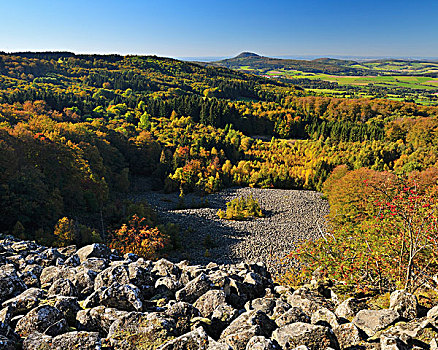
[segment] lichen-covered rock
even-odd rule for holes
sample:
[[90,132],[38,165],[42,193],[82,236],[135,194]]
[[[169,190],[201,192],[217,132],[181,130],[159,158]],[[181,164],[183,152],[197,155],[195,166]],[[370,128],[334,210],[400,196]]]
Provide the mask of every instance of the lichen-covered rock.
[[11,326],[11,322],[13,317],[12,308],[10,307],[6,307],[1,310],[0,311],[0,335],[1,335],[7,338],[17,338],[17,337],[14,331]]
[[128,311],[121,311],[114,308],[107,308],[104,306],[96,306],[98,307],[78,311],[76,315],[76,321],[78,330],[86,330],[95,332],[99,332],[102,336],[106,336],[108,334],[110,327],[114,321],[128,314]]
[[76,315],[81,309],[81,308],[76,297],[60,296],[56,296],[55,300],[54,307],[61,311],[69,326],[75,327],[76,325]]
[[416,319],[418,312],[418,302],[416,296],[403,290],[398,290],[391,293],[390,298],[390,308],[396,311],[402,317],[408,320]]
[[42,333],[53,336],[60,334],[66,331],[67,323],[63,315],[59,310],[52,306],[48,305],[43,305],[33,309],[22,318],[18,322],[15,330],[20,336],[24,337],[36,331]]
[[272,319],[276,320],[278,318],[291,308],[291,306],[286,302],[281,299],[276,299],[276,303],[272,314]]
[[185,350],[189,349],[206,350],[210,350],[213,345],[214,345],[215,341],[208,336],[202,327],[198,327],[192,331],[181,336],[175,339],[169,341],[162,345],[157,348],[157,350]]
[[181,271],[179,267],[175,264],[165,259],[161,259],[154,263],[154,264],[153,268],[151,272],[158,276],[164,277],[169,276],[173,276],[177,277],[180,275]]
[[79,265],[81,265],[88,269],[95,271],[97,273],[99,273],[103,271],[109,267],[110,263],[111,262],[107,259],[102,258],[98,258],[92,257],[94,258],[88,258]]
[[55,280],[62,278],[62,276],[61,267],[55,266],[46,266],[42,271],[40,277],[40,283],[42,288],[50,288],[50,287]]
[[249,297],[252,299],[262,296],[264,292],[265,286],[263,278],[258,274],[254,272],[250,272],[245,275],[245,276],[243,283],[250,287],[247,289],[249,292]]
[[10,264],[5,265],[0,265],[0,303],[1,303],[16,296],[25,291],[27,287],[18,275],[14,265]]
[[311,319],[311,323],[313,324],[327,326],[333,329],[339,326],[339,323],[337,318],[335,314],[331,311],[326,308],[320,308],[312,314]]
[[267,314],[268,315],[272,315],[273,313],[274,307],[276,306],[276,302],[274,298],[269,298],[265,297],[263,298],[259,298],[248,301],[245,305],[245,309],[248,311],[253,310],[259,310]]
[[402,343],[397,337],[389,335],[382,335],[380,338],[380,349],[383,350],[401,350],[405,349],[405,347]]
[[402,342],[407,343],[411,342],[414,339],[418,339],[427,340],[427,338],[432,338],[438,335],[435,331],[433,325],[427,317],[426,318],[416,319],[412,320],[408,322],[399,322],[394,325],[384,332],[385,335],[392,336],[399,338]]
[[391,309],[384,309],[380,310],[363,310],[359,311],[352,321],[358,328],[362,330],[370,337],[374,335],[379,331],[384,329],[398,320],[400,316],[397,312]]
[[364,303],[358,301],[357,299],[353,298],[348,298],[340,304],[339,304],[335,310],[335,313],[338,317],[343,318],[350,320],[361,310],[365,308],[365,307]]
[[23,350],[36,350],[34,349],[43,350],[49,350],[54,349],[50,346],[52,346],[52,342],[53,338],[50,336],[36,331],[32,333],[27,337],[26,338],[23,343]]
[[96,278],[97,274],[96,272],[87,268],[83,266],[79,266],[74,269],[74,278],[72,281],[77,290],[79,298],[85,298],[91,294],[94,290],[94,282]]
[[267,315],[260,311],[252,310],[253,311],[245,312],[238,317],[222,332],[221,337],[229,345],[234,349],[245,350],[247,344],[250,339],[255,336],[261,336],[270,337],[273,331],[276,327],[276,325]]
[[76,332],[70,332],[59,335],[53,338],[50,350],[51,349],[58,350],[70,350],[74,349],[89,350],[95,350],[101,348],[101,339],[99,333],[95,332]]
[[341,350],[354,348],[356,346],[361,342],[361,338],[359,329],[352,323],[348,323],[337,326],[334,330],[339,346]]
[[173,319],[158,313],[153,313],[145,314],[136,312],[132,312],[116,320],[111,326],[108,335],[109,342],[114,348],[119,350],[150,349],[154,349],[170,340],[174,339],[178,335],[176,329],[176,325]]
[[100,258],[109,259],[112,254],[111,250],[105,245],[97,243],[94,243],[94,244],[86,246],[83,247],[76,252],[76,253],[79,257],[81,262],[83,262],[89,258]]
[[70,267],[76,267],[80,265],[81,263],[79,256],[76,254],[74,254],[65,260],[64,265]]
[[336,342],[329,328],[322,326],[308,324],[299,322],[286,325],[274,331],[272,336],[284,350],[292,349],[300,345],[305,345],[310,350],[317,350],[326,349],[330,347],[336,348]]
[[76,288],[70,279],[66,278],[62,278],[55,280],[48,290],[48,295],[51,296],[69,296],[74,297],[78,295],[77,290]]
[[279,317],[275,320],[275,324],[276,323],[278,327],[282,327],[288,324],[295,323],[299,322],[308,323],[310,322],[310,318],[301,310],[301,308],[296,307],[292,307],[285,312]]
[[322,307],[324,307],[330,310],[334,309],[333,303],[329,300],[312,292],[307,287],[302,287],[291,294],[289,293],[286,294],[287,299],[287,303],[294,307],[298,307],[302,309],[309,317],[316,311]]
[[239,316],[239,311],[235,309],[231,306],[227,304],[223,304],[216,307],[216,308],[210,316],[211,324],[208,328],[209,333],[214,339],[218,339],[225,328],[235,319]]
[[191,281],[182,289],[176,292],[176,300],[181,301],[192,303],[196,301],[196,300],[210,289],[210,282],[207,275],[203,273]]
[[184,287],[180,280],[168,276],[164,277],[161,277],[156,280],[155,285],[154,287],[157,293],[162,294],[174,295],[176,291]]
[[2,306],[5,307],[11,306],[13,315],[25,313],[38,306],[39,302],[46,297],[47,293],[43,290],[38,288],[29,288],[22,293],[15,297],[4,302],[3,302]]
[[275,350],[279,348],[270,340],[262,336],[255,336],[250,339],[248,343],[247,342],[246,350]]
[[224,291],[220,290],[210,290],[198,298],[194,305],[201,313],[203,317],[210,318],[214,311],[219,305],[226,304],[226,296]]
[[175,320],[177,330],[179,334],[183,334],[190,331],[191,321],[194,318],[201,316],[199,310],[190,304],[185,302],[177,302],[170,307],[165,313],[168,316]]
[[123,284],[130,284],[128,269],[126,265],[118,265],[116,266],[112,266],[104,270],[97,275],[95,281],[94,285],[94,289],[97,290],[102,287],[108,287],[114,283]]
[[34,287],[36,288],[40,288],[40,276],[42,272],[43,268],[42,266],[34,264],[30,264],[32,265],[26,265],[24,269],[22,270],[21,271],[21,276],[20,276],[22,280],[28,288]]
[[100,304],[112,308],[116,308],[120,310],[131,311],[141,311],[143,308],[143,303],[140,297],[141,293],[139,289],[135,286],[131,284],[120,284],[116,282],[112,284],[109,288],[104,288],[98,292]]

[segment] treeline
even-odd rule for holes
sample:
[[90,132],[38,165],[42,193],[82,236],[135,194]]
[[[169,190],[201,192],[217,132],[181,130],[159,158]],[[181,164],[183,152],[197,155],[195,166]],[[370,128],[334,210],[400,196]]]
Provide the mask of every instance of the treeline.
[[[415,104],[376,99],[346,99],[310,96],[292,86],[220,68],[204,67],[170,59],[151,57],[103,58],[91,55],[84,58],[54,53],[55,56],[1,56],[0,95],[0,232],[20,231],[34,239],[44,239],[58,221],[66,217],[80,225],[87,225],[103,240],[110,228],[121,224],[132,204],[121,201],[121,193],[129,191],[132,176],[150,176],[156,189],[170,191],[210,193],[228,186],[245,186],[305,189],[320,189],[334,167],[344,164],[353,169],[368,167],[374,170],[404,173],[438,165],[437,108],[421,106]],[[88,237],[88,233],[76,235],[75,244],[83,244]]]

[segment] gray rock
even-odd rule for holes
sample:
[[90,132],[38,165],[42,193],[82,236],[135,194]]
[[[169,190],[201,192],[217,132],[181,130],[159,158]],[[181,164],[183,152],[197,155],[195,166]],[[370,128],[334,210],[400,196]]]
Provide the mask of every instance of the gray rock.
[[76,254],[74,254],[65,260],[64,265],[67,266],[72,267],[76,267],[80,265],[81,263],[79,256]]
[[178,280],[169,276],[165,276],[167,277],[161,277],[155,282],[155,286],[154,286],[157,293],[162,294],[170,294],[174,295],[175,292],[184,287],[180,280]]
[[397,337],[388,335],[382,335],[380,338],[380,342],[381,350],[400,350],[404,349],[403,345]]
[[276,325],[267,315],[260,311],[252,310],[253,311],[245,312],[238,317],[222,332],[221,337],[229,345],[234,349],[245,350],[247,344],[250,339],[255,336],[264,336],[269,338],[276,327]]
[[63,334],[57,336],[53,338],[52,342],[51,349],[60,350],[69,350],[73,349],[90,350],[95,350],[101,348],[101,339],[98,333],[94,332],[76,332],[70,332]]
[[47,293],[41,289],[37,288],[30,288],[25,291],[19,295],[2,303],[2,307],[6,307],[10,306],[14,315],[25,313],[38,306],[39,302],[46,297]]
[[214,340],[209,337],[206,333],[202,327],[198,327],[198,328],[175,339],[167,342],[163,345],[158,347],[157,350],[185,350],[189,349],[206,350],[210,350],[213,345]]
[[60,296],[56,296],[54,307],[61,311],[69,326],[75,327],[76,325],[76,315],[81,309],[81,308],[76,297]]
[[48,305],[43,305],[33,309],[22,318],[18,322],[15,330],[20,336],[25,337],[36,331],[42,333],[53,336],[60,334],[66,331],[67,323],[63,315],[59,310],[52,306]]
[[102,336],[106,336],[113,322],[122,317],[127,315],[129,313],[126,311],[121,311],[114,308],[107,308],[103,306],[96,306],[98,307],[78,311],[76,315],[77,326],[78,330],[86,330],[95,332],[99,332]]
[[74,279],[72,281],[77,290],[79,298],[85,298],[91,294],[94,290],[94,282],[96,278],[97,274],[95,271],[88,269],[83,266],[80,266],[75,269]]
[[16,350],[17,348],[17,343],[13,340],[6,337],[2,335],[0,335],[0,349],[5,350]]
[[41,273],[40,278],[40,283],[42,288],[50,288],[50,287],[55,280],[62,278],[62,276],[61,267],[55,266],[46,266]]
[[308,324],[299,322],[287,325],[278,329],[273,332],[272,338],[277,341],[280,346],[284,349],[292,349],[300,345],[305,345],[310,350],[318,350],[325,349],[329,347],[336,347],[336,342],[329,328],[322,326]]
[[402,317],[408,320],[416,319],[418,313],[417,308],[418,310],[418,302],[416,296],[407,292],[404,290],[398,290],[391,293],[390,298],[390,308],[396,311]]
[[91,257],[82,262],[81,265],[88,269],[95,271],[97,273],[99,273],[103,271],[109,267],[110,263],[111,262],[107,259],[101,258]]
[[100,258],[109,259],[112,254],[111,250],[105,245],[97,243],[94,243],[94,244],[83,247],[76,252],[76,253],[79,257],[81,262],[83,262],[89,258]]
[[198,298],[194,304],[194,308],[195,307],[199,310],[203,317],[210,318],[214,311],[219,305],[226,304],[226,296],[224,291],[220,290],[210,290]]
[[53,339],[51,336],[35,331],[25,338],[24,342],[23,343],[23,350],[51,350],[52,348],[52,343]]
[[176,324],[176,328],[179,334],[183,334],[190,331],[191,321],[194,318],[201,316],[199,310],[190,304],[185,302],[177,302],[170,307],[165,313],[169,317],[174,319]]
[[242,282],[250,287],[246,290],[249,290],[250,294],[249,297],[252,299],[259,297],[263,295],[265,290],[265,285],[263,280],[261,276],[258,274],[254,272],[250,272],[245,275],[244,281]]
[[211,321],[211,325],[208,329],[210,335],[216,339],[218,339],[225,328],[235,319],[239,316],[239,312],[231,306],[227,304],[218,305],[213,312],[210,317]]
[[22,270],[21,271],[21,276],[20,276],[22,280],[28,288],[34,287],[36,288],[40,288],[40,276],[42,272],[43,268],[43,267],[39,265],[34,264],[32,265],[26,265],[24,269]]
[[327,326],[333,329],[339,326],[339,323],[337,318],[335,314],[331,311],[326,308],[320,308],[312,314],[311,319],[311,323],[313,324]]
[[16,296],[25,291],[27,287],[18,275],[14,265],[10,264],[6,265],[0,265],[0,303],[1,303]]
[[285,312],[279,317],[275,320],[275,324],[276,323],[278,327],[282,327],[288,324],[300,322],[306,323],[310,323],[310,319],[300,308],[296,307],[292,307]]
[[74,297],[78,295],[77,290],[73,283],[70,279],[66,278],[67,279],[61,278],[53,282],[48,291],[48,295],[51,296],[70,296]]
[[337,306],[335,313],[338,317],[343,318],[350,320],[361,310],[366,308],[364,304],[364,303],[358,301],[358,300],[354,298],[351,298],[347,299]]
[[152,271],[155,275],[163,277],[169,276],[173,276],[178,277],[181,272],[180,268],[175,264],[165,259],[161,259],[154,263],[154,265]]
[[273,310],[272,319],[276,320],[278,318],[291,308],[291,306],[287,303],[280,299],[276,299],[276,304]]
[[4,336],[8,338],[16,338],[16,333],[15,335],[14,331],[11,326],[11,322],[13,317],[13,309],[10,307],[6,307],[1,310],[0,311],[0,335]]
[[201,296],[209,290],[210,286],[210,282],[207,275],[203,273],[197,277],[193,280],[188,283],[184,288],[176,292],[176,300],[181,301],[192,303]]
[[273,310],[276,305],[276,300],[273,298],[269,298],[263,297],[265,298],[259,298],[248,301],[245,305],[245,308],[247,311],[252,310],[259,310],[267,314],[267,315],[271,315],[273,314]]
[[339,326],[334,329],[334,333],[335,333],[339,346],[341,350],[354,348],[356,346],[362,341],[359,329],[352,323],[347,323]]
[[398,320],[400,316],[397,312],[391,309],[384,309],[380,310],[361,310],[354,318],[352,322],[360,329],[364,331],[370,338],[379,331],[384,329]]
[[129,274],[127,266],[123,265],[118,265],[116,266],[112,266],[104,270],[98,274],[95,280],[94,286],[94,290],[97,290],[102,287],[108,287],[114,283],[123,284],[130,284]]
[[289,292],[285,294],[288,304],[294,307],[298,307],[302,309],[309,317],[316,311],[322,307],[324,307],[330,310],[334,309],[334,306],[332,302],[314,293],[307,288],[303,287],[290,294]]
[[145,314],[136,312],[132,312],[119,318],[111,325],[107,338],[112,346],[117,349],[135,349],[148,348],[153,349],[163,344],[178,335],[176,329],[175,321],[167,316],[156,313],[151,313]]
[[247,342],[246,350],[274,350],[278,349],[272,341],[262,336],[255,336],[250,339],[248,343]]
[[105,288],[99,291],[99,302],[103,305],[112,308],[116,308],[120,310],[131,311],[141,311],[143,308],[143,303],[140,297],[140,290],[135,286],[131,284],[120,284],[116,282],[112,284],[109,288]]

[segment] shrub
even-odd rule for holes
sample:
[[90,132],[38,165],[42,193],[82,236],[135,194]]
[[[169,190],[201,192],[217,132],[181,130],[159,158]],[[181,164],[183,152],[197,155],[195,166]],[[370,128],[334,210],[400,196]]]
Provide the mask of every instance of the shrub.
[[86,226],[81,224],[75,220],[64,217],[59,219],[55,226],[54,230],[54,234],[55,238],[54,244],[60,247],[64,247],[69,245],[74,244],[81,246],[94,243],[101,243],[102,240],[98,232]]
[[374,172],[364,169],[360,169],[346,173],[331,183],[327,194],[333,211],[333,207],[339,210],[331,213],[331,232],[314,241],[308,241],[300,244],[290,256],[296,260],[292,283],[300,283],[309,279],[312,271],[321,266],[325,268],[329,277],[341,281],[357,291],[374,291],[383,292],[401,288],[414,291],[420,286],[432,280],[432,276],[438,272],[438,223],[436,213],[438,202],[435,189],[436,182],[426,181],[420,182],[422,175],[398,178],[392,174]]
[[159,252],[169,243],[169,238],[157,228],[152,228],[147,225],[147,220],[144,218],[140,218],[136,215],[133,215],[128,225],[124,224],[121,228],[117,230],[112,234],[109,245],[111,249],[116,249],[123,254],[130,253],[136,254],[146,259],[157,259]]
[[257,200],[251,195],[247,197],[243,197],[236,198],[227,203],[226,204],[227,208],[225,213],[223,210],[218,210],[217,214],[221,219],[236,220],[243,220],[249,217],[264,217],[264,215]]

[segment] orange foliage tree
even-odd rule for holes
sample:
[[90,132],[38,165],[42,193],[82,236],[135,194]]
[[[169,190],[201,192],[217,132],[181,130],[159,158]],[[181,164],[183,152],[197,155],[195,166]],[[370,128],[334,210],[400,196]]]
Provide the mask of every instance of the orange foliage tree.
[[133,215],[127,226],[125,223],[121,228],[117,230],[112,234],[109,247],[117,250],[123,254],[130,253],[136,254],[146,259],[157,259],[159,252],[169,243],[169,237],[158,230],[158,228],[152,228],[147,225],[147,220],[144,218],[140,218],[136,215]]

